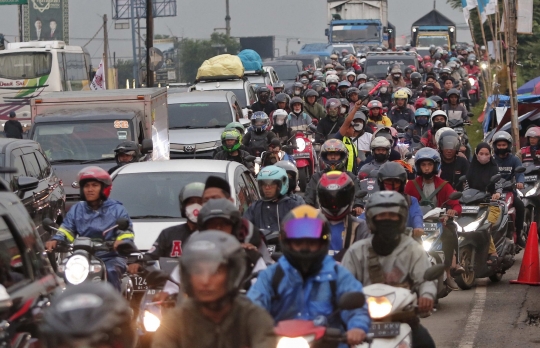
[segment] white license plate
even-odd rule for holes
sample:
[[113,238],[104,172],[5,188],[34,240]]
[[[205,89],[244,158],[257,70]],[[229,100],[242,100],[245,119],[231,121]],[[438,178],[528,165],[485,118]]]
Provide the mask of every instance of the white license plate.
[[423,223],[423,227],[425,232],[435,232],[437,229],[438,228],[438,224],[436,223]]
[[474,214],[478,213],[480,207],[478,206],[462,206],[462,214]]
[[145,278],[136,275],[132,275],[131,278],[131,279],[133,286],[133,290],[136,291],[144,291],[148,290],[148,286]]
[[373,323],[371,324],[370,333],[372,333],[374,338],[394,337],[399,335],[400,333],[400,323],[398,322],[386,322],[384,323]]
[[537,175],[527,175],[529,176],[525,176],[525,182],[533,182],[537,181]]
[[296,159],[301,158],[310,158],[310,154],[308,153],[297,153],[292,156]]

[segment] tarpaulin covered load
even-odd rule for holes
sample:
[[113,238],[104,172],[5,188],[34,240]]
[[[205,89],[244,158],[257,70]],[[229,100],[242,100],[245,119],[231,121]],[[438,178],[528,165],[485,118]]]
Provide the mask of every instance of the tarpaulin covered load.
[[263,69],[263,63],[261,58],[259,54],[255,51],[251,49],[246,49],[241,51],[238,55],[246,71],[258,71]]
[[242,78],[244,75],[244,68],[242,62],[238,56],[227,54],[219,55],[204,61],[198,70],[196,80],[214,79],[218,78],[222,79],[233,78]]

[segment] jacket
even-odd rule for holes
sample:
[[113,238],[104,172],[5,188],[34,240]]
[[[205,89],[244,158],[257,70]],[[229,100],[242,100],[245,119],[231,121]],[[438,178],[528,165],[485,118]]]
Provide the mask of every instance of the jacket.
[[[446,201],[446,206],[460,214],[462,210],[460,205],[459,200],[448,200],[450,195],[455,191],[449,182],[437,193],[437,207],[442,207]],[[421,203],[421,196],[414,184],[413,180],[409,180],[405,186],[404,193],[416,198]],[[434,176],[433,181],[434,179],[435,189],[436,189],[445,181],[438,176]],[[421,189],[423,186],[423,178],[420,176],[415,179]]]
[[508,156],[504,158],[501,158],[495,154],[494,159],[496,163],[499,167],[499,172],[504,180],[511,180],[514,175],[517,183],[523,183],[525,178],[523,173],[515,173],[515,168],[522,166],[521,162],[516,156],[512,154],[508,154]]
[[299,115],[298,116],[292,112],[288,114],[287,122],[287,126],[294,131],[298,131],[299,130],[303,131],[307,130],[307,126],[312,123],[312,120],[310,116],[305,112],[303,112]]
[[[336,289],[335,297],[338,298],[346,292],[362,292],[362,284],[358,281],[345,269],[341,266],[330,256],[326,256],[323,261],[322,268],[317,275],[309,277],[304,280],[298,271],[283,257],[279,258],[278,262],[260,273],[257,281],[249,290],[247,296],[256,304],[266,309],[276,322],[289,319],[296,319],[313,320],[318,316],[329,316],[334,310],[330,281],[335,281]],[[341,311],[341,321],[347,325],[346,329],[358,328],[367,333],[370,327],[370,319],[367,309],[367,304],[358,309]],[[277,288],[278,294],[273,294],[272,280],[278,266],[282,268],[284,276]],[[329,317],[329,325],[335,327],[342,327],[340,321],[336,319],[332,321]],[[279,295],[279,300],[274,298]]]
[[6,121],[4,125],[4,130],[6,138],[11,138],[22,139],[23,137],[23,129],[21,124],[18,120],[11,120]]
[[[315,172],[312,176],[310,180],[307,185],[304,196],[305,203],[314,207],[319,208],[317,197],[317,186],[322,176],[326,171],[324,172]],[[357,177],[351,172],[347,172],[353,181],[355,185],[355,193],[361,192],[360,183]],[[363,199],[356,198],[355,195],[354,207],[363,207],[364,205]]]
[[317,134],[315,134],[315,138],[317,143],[323,143],[327,140],[332,138],[332,137],[340,128],[343,125],[344,119],[343,117],[338,117],[334,123],[331,119],[327,116],[320,120],[317,126]]
[[237,156],[231,156],[229,152],[222,150],[218,152],[214,155],[214,159],[218,160],[235,161],[244,165],[250,170],[253,170],[254,166],[254,164],[255,163],[246,161],[245,158],[250,155],[250,153],[246,151],[238,149],[239,155]]
[[278,343],[273,331],[273,320],[266,311],[253,303],[240,294],[234,301],[231,310],[225,317],[221,323],[217,324],[202,315],[201,311],[192,299],[185,299],[180,305],[166,314],[159,328],[154,336],[152,346],[154,348],[239,348],[243,347],[258,348],[275,348]]
[[469,122],[470,121],[467,110],[465,107],[459,104],[453,107],[448,104],[444,105],[443,104],[442,110],[445,111],[448,116],[449,121],[450,120],[457,119],[461,119],[465,122]]
[[280,230],[280,222],[291,210],[300,205],[299,202],[287,196],[283,196],[276,201],[269,201],[259,200],[253,203],[245,212],[243,217],[253,223],[257,227],[271,232]]
[[320,120],[326,117],[326,111],[325,109],[321,104],[316,102],[312,105],[306,102],[304,105],[304,111],[313,118]]
[[421,142],[424,147],[429,147],[435,149],[437,149],[437,144],[435,144],[434,136],[433,133],[433,129],[428,129],[428,131],[423,134],[421,138]]
[[406,106],[402,108],[394,107],[388,112],[388,116],[393,124],[397,123],[398,121],[403,119],[404,120],[411,124],[414,124],[415,120],[414,115],[414,111],[413,111],[409,108]]
[[169,227],[161,231],[161,232],[151,248],[146,254],[151,258],[156,260],[162,257],[170,258],[179,257],[182,255],[182,249],[192,233],[187,224],[182,224]]
[[276,105],[272,102],[268,101],[264,104],[263,105],[260,101],[256,101],[251,107],[252,112],[264,111],[267,115],[269,115],[275,110],[277,109]]
[[[396,285],[408,281],[411,288],[418,288],[417,292],[420,297],[428,297],[434,300],[436,299],[437,291],[436,284],[432,281],[425,281],[423,277],[426,270],[432,266],[426,253],[418,242],[409,236],[402,234],[400,242],[390,255],[384,256],[378,256],[378,260],[382,268],[386,281],[385,283],[389,285]],[[365,286],[372,284],[369,273],[369,249],[372,244],[372,237],[353,244],[345,254],[342,265],[352,273],[355,278],[361,282]]]
[[534,162],[535,164],[539,164],[540,162],[540,148],[537,146],[528,146],[520,148],[520,152],[521,156],[521,160],[523,163],[528,162]]

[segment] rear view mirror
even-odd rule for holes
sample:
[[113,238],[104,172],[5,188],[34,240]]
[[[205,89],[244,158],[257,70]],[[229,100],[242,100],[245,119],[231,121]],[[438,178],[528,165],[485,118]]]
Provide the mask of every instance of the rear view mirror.
[[118,218],[116,222],[117,226],[118,229],[124,231],[128,229],[129,227],[129,220],[125,218]]
[[463,183],[464,182],[467,180],[466,176],[464,175],[459,178],[459,182]]
[[38,187],[39,181],[38,179],[31,177],[23,176],[19,176],[17,179],[17,189],[22,192],[24,192],[34,190]]
[[457,191],[450,194],[449,199],[452,200],[457,200],[461,198],[463,194],[461,193],[463,192],[457,192]]
[[491,183],[495,183],[499,182],[502,177],[501,174],[497,174],[493,176],[492,176],[490,180]]
[[444,269],[444,264],[439,264],[433,266],[426,270],[424,274],[424,280],[428,281],[432,281],[436,280],[441,276],[442,276],[445,270]]
[[359,292],[347,292],[342,295],[339,299],[337,304],[339,309],[346,310],[352,310],[363,307],[365,303],[365,297],[363,293]]
[[515,170],[515,173],[524,173],[526,170],[526,168],[522,166],[519,167],[518,166]]
[[52,227],[54,223],[52,219],[48,218],[44,218],[42,222],[42,226],[44,229],[45,230],[49,232],[52,232],[53,229],[50,227]]
[[149,154],[153,152],[153,143],[152,139],[144,139],[142,142],[142,147],[141,151],[143,155]]

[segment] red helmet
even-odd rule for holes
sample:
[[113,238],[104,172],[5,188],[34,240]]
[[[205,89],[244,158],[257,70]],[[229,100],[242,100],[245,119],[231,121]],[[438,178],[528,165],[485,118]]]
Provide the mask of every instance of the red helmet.
[[101,197],[104,201],[109,197],[112,187],[112,181],[111,177],[108,172],[101,168],[96,166],[90,166],[82,169],[78,174],[77,180],[80,188],[80,199],[86,201],[83,190],[85,184],[90,181],[96,181],[102,184],[101,193]]
[[321,211],[328,220],[342,220],[349,214],[353,206],[355,195],[355,186],[353,181],[347,173],[338,171],[332,171],[323,174],[317,187],[317,195],[321,210]]
[[408,67],[413,71],[411,72],[416,72],[417,70],[415,66],[413,65],[409,65]]
[[431,61],[431,56],[429,55],[425,55],[423,58],[424,62],[428,62]]
[[423,101],[427,98],[422,97],[420,98],[419,98],[415,101],[414,105],[415,109],[418,109],[423,107]]

